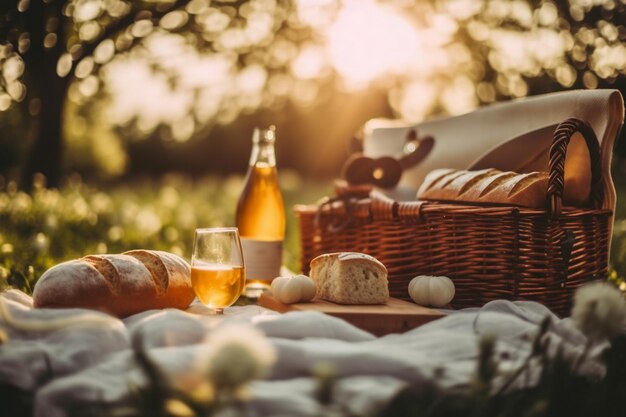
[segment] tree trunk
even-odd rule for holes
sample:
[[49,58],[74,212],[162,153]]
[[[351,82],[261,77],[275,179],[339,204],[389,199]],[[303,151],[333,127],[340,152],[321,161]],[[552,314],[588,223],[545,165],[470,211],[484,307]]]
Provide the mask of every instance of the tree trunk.
[[63,148],[62,133],[62,123],[64,102],[67,91],[67,79],[56,76],[56,65],[52,68],[45,64],[37,76],[40,90],[39,97],[41,101],[41,112],[36,122],[34,140],[31,148],[30,157],[24,175],[25,186],[29,186],[35,174],[40,173],[46,177],[48,185],[52,187],[58,186],[61,176],[62,152]]
[[[23,185],[27,189],[32,186],[33,176],[37,173],[42,173],[47,179],[48,185],[52,187],[58,186],[61,176],[62,152],[63,147],[62,132],[63,109],[69,83],[68,78],[62,78],[57,75],[56,68],[59,57],[64,52],[65,38],[65,30],[63,26],[62,1],[57,1],[46,4],[42,1],[33,1],[28,11],[28,28],[31,38],[31,47],[24,57],[26,67],[29,72],[29,89],[27,99],[30,103],[35,99],[40,99],[40,108],[39,115],[33,118],[35,124],[29,158],[22,175]],[[58,18],[59,26],[55,32],[57,36],[57,41],[55,45],[49,48],[44,48],[44,41],[46,34],[46,21],[51,18]]]

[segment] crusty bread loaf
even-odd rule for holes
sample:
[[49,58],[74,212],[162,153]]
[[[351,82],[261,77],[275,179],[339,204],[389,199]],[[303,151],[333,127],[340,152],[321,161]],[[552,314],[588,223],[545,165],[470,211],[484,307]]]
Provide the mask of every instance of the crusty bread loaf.
[[[470,171],[447,169],[437,169],[428,174],[418,191],[417,198],[421,200],[452,201],[478,203],[513,205],[532,208],[542,208],[546,207],[548,176],[547,172],[535,172],[520,174],[513,172],[504,172],[493,169]],[[582,206],[588,201],[588,195],[583,195],[579,192],[568,193],[567,183],[564,195],[564,204],[569,205]]]
[[89,255],[80,259],[68,261],[52,267],[43,274],[35,286],[33,294],[34,306],[42,308],[88,308],[107,312],[119,317],[124,317],[150,309],[175,308],[185,309],[195,297],[191,284],[189,264],[179,256],[161,251],[135,250],[120,254]]
[[316,282],[317,297],[340,304],[385,304],[389,298],[387,271],[384,265],[373,257],[362,253],[345,252],[320,255],[310,262],[310,277]]

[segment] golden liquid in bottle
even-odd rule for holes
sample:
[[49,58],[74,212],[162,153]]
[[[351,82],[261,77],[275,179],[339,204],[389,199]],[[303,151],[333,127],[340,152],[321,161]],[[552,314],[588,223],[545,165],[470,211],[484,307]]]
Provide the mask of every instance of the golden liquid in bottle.
[[278,181],[276,167],[261,163],[258,163],[249,170],[244,189],[237,208],[236,221],[240,236],[262,240],[284,240],[285,221],[284,204]]
[[214,264],[205,264],[198,266],[192,266],[191,273],[192,286],[195,293],[202,303],[211,308],[225,308],[230,306],[238,299],[242,292],[245,284],[245,272],[243,267]]
[[[244,188],[237,207],[236,222],[242,240],[249,239],[266,242],[273,242],[281,248],[285,233],[285,213],[283,200],[279,185],[276,167],[268,163],[258,162],[250,167],[248,172]],[[257,277],[250,274],[249,269],[246,284],[246,290],[251,289],[261,291],[268,288],[271,281],[276,276],[266,277]],[[252,291],[249,296],[254,296]]]

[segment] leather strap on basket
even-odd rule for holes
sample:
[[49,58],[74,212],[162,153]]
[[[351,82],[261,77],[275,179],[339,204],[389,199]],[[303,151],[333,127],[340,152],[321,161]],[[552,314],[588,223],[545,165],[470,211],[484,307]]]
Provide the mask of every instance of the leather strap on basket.
[[552,145],[550,149],[549,176],[547,196],[547,203],[550,216],[553,220],[560,215],[562,208],[562,204],[564,185],[564,175],[566,154],[571,138],[576,132],[580,132],[584,139],[589,150],[591,171],[591,199],[594,208],[599,208],[603,200],[603,193],[601,171],[601,158],[598,140],[591,126],[585,121],[575,118],[569,118],[557,126],[555,131]]

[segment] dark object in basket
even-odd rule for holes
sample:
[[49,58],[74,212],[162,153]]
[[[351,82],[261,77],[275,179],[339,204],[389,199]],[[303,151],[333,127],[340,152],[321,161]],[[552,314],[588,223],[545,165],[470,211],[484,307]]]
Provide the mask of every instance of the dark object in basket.
[[[457,292],[452,303],[454,308],[479,306],[494,299],[531,300],[541,302],[561,316],[568,315],[574,290],[585,282],[606,278],[608,265],[609,227],[612,210],[601,209],[602,191],[598,141],[591,127],[579,119],[568,119],[557,127],[550,152],[549,175],[546,210],[511,206],[495,206],[416,201],[412,202],[397,202],[375,192],[368,198],[353,198],[347,193],[316,206],[299,206],[295,208],[300,222],[302,271],[308,272],[310,260],[323,253],[341,251],[357,251],[372,255],[385,264],[389,273],[390,296],[408,300],[407,284],[416,274],[445,275],[453,279]],[[564,164],[568,143],[574,132],[580,132],[586,141],[591,159],[592,208],[562,207]]]
[[349,184],[354,186],[371,185],[387,189],[393,188],[397,185],[401,178],[403,171],[417,164],[425,158],[432,151],[434,144],[434,140],[431,135],[420,139],[415,130],[409,130],[406,137],[406,141],[403,153],[395,158],[387,156],[376,158],[372,158],[359,153],[352,155],[345,163],[342,170],[342,176]]

